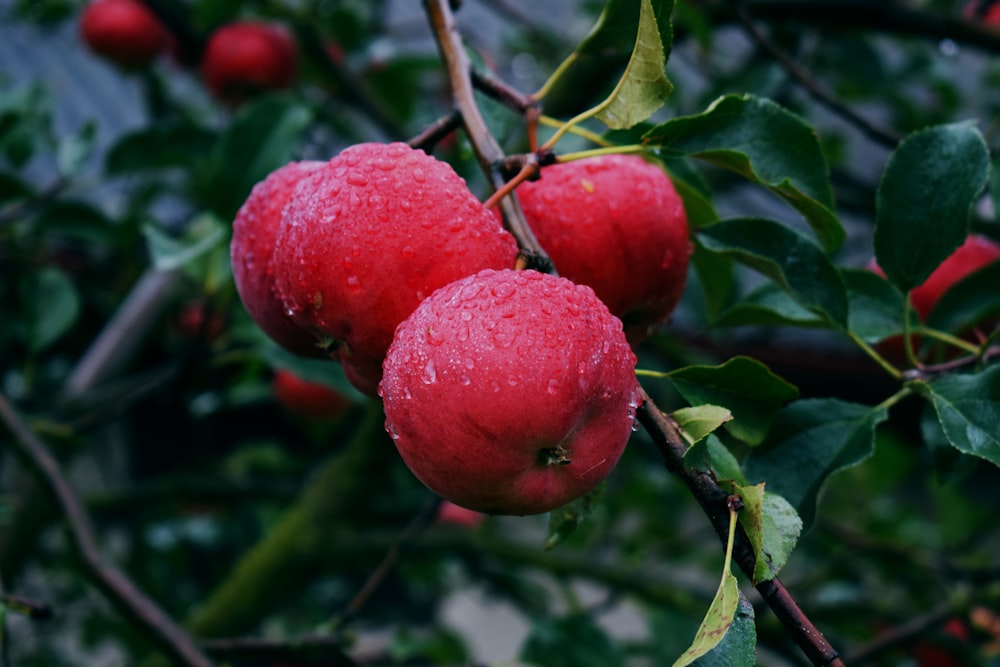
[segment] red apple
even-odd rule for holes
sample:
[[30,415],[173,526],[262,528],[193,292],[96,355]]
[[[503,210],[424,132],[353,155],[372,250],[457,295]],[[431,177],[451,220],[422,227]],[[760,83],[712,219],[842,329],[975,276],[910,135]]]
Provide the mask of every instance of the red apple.
[[486,270],[436,290],[399,326],[386,358],[379,391],[383,398],[387,429],[406,465],[426,486],[446,500],[475,511],[493,514],[536,514],[558,508],[588,492],[608,476],[617,463],[630,436],[639,400],[635,373],[636,359],[619,322],[589,288],[563,278],[528,270]]
[[325,163],[317,161],[302,161],[289,163],[274,171],[255,186],[234,219],[230,252],[235,285],[245,308],[252,318],[270,338],[286,349],[298,355],[316,357],[323,355],[316,336],[298,326],[290,317],[275,292],[275,278],[272,260],[283,209],[298,182]]
[[95,53],[125,68],[141,68],[148,65],[168,47],[170,35],[157,18],[145,5],[136,0],[96,0],[84,8],[80,18],[79,30],[82,40]]
[[341,416],[352,404],[346,397],[327,385],[307,380],[287,369],[276,369],[272,379],[272,389],[276,399],[286,410],[292,414],[314,420],[332,420]]
[[221,26],[211,36],[206,46],[202,59],[201,69],[206,85],[217,97],[231,104],[238,104],[250,96],[263,91],[288,88],[296,80],[298,65],[298,48],[291,34],[281,26],[255,21],[238,21]]
[[614,315],[622,319],[630,342],[637,344],[647,337],[651,329],[664,321],[677,305],[684,289],[691,246],[686,214],[681,199],[663,169],[637,155],[607,155],[543,167],[540,180],[522,183],[515,191],[529,224],[561,275],[593,289]]
[[382,371],[382,363],[397,325],[436,289],[484,268],[513,267],[518,249],[513,238],[472,193],[451,166],[405,144],[364,143],[350,147],[301,181],[284,209],[273,258],[276,291],[295,323],[334,341],[334,352],[343,364],[348,379],[361,391],[374,396]]

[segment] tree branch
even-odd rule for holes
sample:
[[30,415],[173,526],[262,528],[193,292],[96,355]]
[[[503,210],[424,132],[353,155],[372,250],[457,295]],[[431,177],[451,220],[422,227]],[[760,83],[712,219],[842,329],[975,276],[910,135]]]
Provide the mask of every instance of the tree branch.
[[[446,63],[454,91],[456,105],[462,113],[471,142],[484,172],[495,184],[498,166],[505,156],[483,121],[473,96],[469,70],[451,8],[447,0],[423,0],[441,54]],[[638,411],[639,420],[652,436],[669,470],[680,476],[709,518],[721,539],[727,536],[729,522],[728,495],[708,473],[690,470],[684,466],[683,457],[686,447],[677,427],[653,402],[644,389],[640,389],[644,401]],[[779,580],[775,579],[757,584],[758,590],[794,640],[817,667],[844,667],[839,655],[800,608]],[[737,534],[734,559],[747,576],[753,577],[756,561],[754,551],[744,531],[740,529]]]
[[189,635],[136,586],[122,571],[104,559],[97,544],[90,518],[76,494],[62,474],[57,462],[41,439],[37,437],[6,397],[0,393],[0,417],[13,436],[15,450],[40,483],[51,496],[66,520],[72,544],[81,560],[85,574],[119,609],[124,617],[140,629],[154,645],[177,664],[193,667],[212,667],[213,663],[197,646]]

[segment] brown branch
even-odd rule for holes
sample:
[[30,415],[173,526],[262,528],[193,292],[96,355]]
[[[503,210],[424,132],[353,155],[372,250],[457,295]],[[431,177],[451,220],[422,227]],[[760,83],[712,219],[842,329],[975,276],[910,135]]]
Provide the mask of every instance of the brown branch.
[[49,494],[65,518],[71,541],[81,561],[85,575],[118,607],[124,617],[136,626],[160,650],[178,664],[193,667],[210,667],[214,664],[197,646],[189,635],[152,600],[145,595],[122,571],[104,559],[98,546],[90,519],[78,497],[63,475],[56,460],[41,439],[37,437],[7,398],[0,393],[0,418],[14,437],[12,441],[16,452]]
[[[441,54],[446,63],[454,91],[456,105],[461,111],[472,144],[483,170],[494,183],[504,155],[483,121],[472,94],[468,65],[448,0],[423,0]],[[709,474],[686,468],[682,460],[686,448],[677,426],[659,410],[645,391],[640,388],[643,401],[637,416],[657,445],[668,469],[680,477],[709,518],[720,538],[725,540],[728,535],[729,511],[729,496]],[[757,584],[757,589],[794,640],[817,667],[844,667],[839,655],[805,614],[779,580],[775,579]],[[737,533],[734,558],[744,572],[752,579],[756,563],[755,553],[745,532],[741,528]],[[514,201],[506,197],[505,202]]]
[[898,134],[871,121],[838,100],[818,82],[787,53],[776,45],[753,21],[750,15],[744,7],[734,1],[736,15],[743,28],[756,43],[773,59],[814,99],[833,113],[849,123],[870,139],[891,149],[896,147],[902,139]]
[[453,111],[438,119],[421,130],[418,134],[407,141],[407,144],[413,148],[421,149],[428,153],[447,135],[461,127],[462,122],[461,114],[456,110]]
[[[445,64],[452,87],[454,106],[460,111],[464,128],[473,146],[481,168],[495,191],[503,187],[505,180],[500,168],[505,154],[490,131],[480,111],[474,96],[474,89],[471,78],[471,68],[449,2],[440,0],[424,0],[425,9],[440,53]],[[527,222],[515,196],[511,195],[503,198],[499,205],[505,223],[522,250],[534,256],[548,257]]]
[[[637,412],[637,418],[648,431],[664,460],[667,469],[679,476],[707,515],[722,541],[727,537],[729,517],[727,505],[729,494],[719,486],[715,479],[707,473],[685,467],[683,458],[687,448],[675,423],[657,407],[644,389],[640,389],[643,401]],[[844,667],[837,652],[801,609],[779,579],[776,578],[756,584],[756,588],[788,633],[816,667]],[[754,550],[742,527],[737,528],[733,559],[748,578],[753,578],[756,562]]]

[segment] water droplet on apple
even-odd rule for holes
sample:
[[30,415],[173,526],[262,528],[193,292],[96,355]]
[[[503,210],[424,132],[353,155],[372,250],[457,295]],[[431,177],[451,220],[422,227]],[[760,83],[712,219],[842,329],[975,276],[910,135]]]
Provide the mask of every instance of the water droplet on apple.
[[386,420],[384,424],[384,428],[389,435],[391,439],[395,440],[399,440],[399,435],[397,431],[393,425],[387,420]]
[[409,259],[414,257],[416,253],[415,249],[411,246],[404,246],[400,251],[400,256],[405,259]]
[[436,366],[433,360],[429,360],[424,368],[422,379],[425,384],[434,384],[437,380],[437,375]]
[[496,332],[493,336],[494,343],[500,348],[508,348],[513,344],[514,336],[509,332],[501,330]]
[[560,388],[560,384],[558,380],[554,378],[548,380],[547,387],[547,391],[550,395],[554,395],[558,393]]
[[370,181],[369,177],[365,174],[354,171],[350,171],[346,176],[347,182],[353,185],[362,187],[368,185]]
[[345,282],[347,287],[349,291],[356,292],[361,291],[361,286],[360,279],[355,275],[349,275]]
[[432,326],[428,326],[426,333],[426,340],[429,345],[436,346],[442,345],[445,341],[445,337],[440,330]]

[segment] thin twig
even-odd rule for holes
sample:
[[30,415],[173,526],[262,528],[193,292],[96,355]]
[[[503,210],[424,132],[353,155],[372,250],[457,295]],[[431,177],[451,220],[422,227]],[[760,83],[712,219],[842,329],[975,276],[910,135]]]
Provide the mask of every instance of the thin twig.
[[738,3],[734,2],[736,15],[744,29],[757,44],[763,49],[808,93],[818,102],[862,132],[866,136],[878,143],[891,149],[896,147],[902,139],[898,134],[873,122],[842,103],[821,85],[787,53],[781,49],[761,30],[756,26],[747,10]]
[[[636,414],[640,422],[647,429],[663,458],[667,469],[680,477],[709,518],[721,539],[725,539],[728,529],[728,493],[719,486],[714,478],[706,473],[690,469],[684,465],[683,458],[687,448],[675,423],[658,408],[644,389],[640,389],[643,402]],[[844,663],[835,649],[806,615],[779,579],[775,578],[757,583],[756,588],[788,633],[816,667],[843,667]],[[733,558],[747,577],[753,579],[756,565],[756,557],[748,537],[741,527],[737,530]]]
[[873,661],[880,656],[897,647],[904,647],[912,644],[935,628],[940,626],[956,614],[951,604],[944,604],[929,612],[915,618],[853,651],[847,659],[848,663],[852,665],[862,665]]
[[[471,76],[471,68],[449,3],[445,0],[424,0],[425,9],[442,58],[446,66],[451,84],[455,107],[461,112],[463,124],[483,171],[494,190],[500,189],[506,182],[499,168],[506,155],[488,128],[475,99]],[[527,223],[516,197],[512,195],[504,198],[499,205],[505,223],[521,248],[534,256],[548,257]]]
[[42,440],[38,438],[7,398],[0,393],[0,417],[14,437],[12,441],[16,452],[32,472],[37,480],[51,496],[66,520],[71,541],[82,563],[84,572],[101,591],[122,611],[123,615],[145,634],[160,650],[178,664],[193,667],[212,667],[213,663],[198,647],[188,633],[184,630],[152,600],[145,595],[125,574],[102,556],[89,515],[61,471],[58,463]]
[[407,141],[407,144],[413,148],[421,149],[428,153],[447,135],[461,127],[462,123],[461,115],[457,110],[453,110],[422,129],[418,134]]

